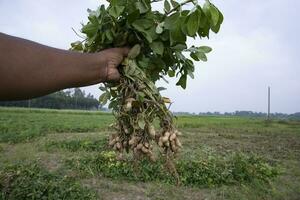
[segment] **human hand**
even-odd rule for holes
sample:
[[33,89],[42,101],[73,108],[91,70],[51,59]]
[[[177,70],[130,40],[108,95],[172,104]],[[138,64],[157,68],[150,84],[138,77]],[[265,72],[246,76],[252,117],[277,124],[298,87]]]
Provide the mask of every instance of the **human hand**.
[[101,64],[104,68],[103,73],[103,80],[106,81],[118,81],[120,77],[119,70],[118,72],[118,67],[126,56],[127,56],[130,49],[126,47],[122,47],[124,48],[112,48],[104,50],[98,53],[100,55],[98,55],[101,60]]
[[107,81],[119,81],[120,75],[117,68],[129,52],[129,48],[115,48],[107,49],[97,53],[82,53],[58,49],[39,44],[34,42],[0,33],[0,100],[16,100],[27,99],[48,94],[62,89],[92,85]]

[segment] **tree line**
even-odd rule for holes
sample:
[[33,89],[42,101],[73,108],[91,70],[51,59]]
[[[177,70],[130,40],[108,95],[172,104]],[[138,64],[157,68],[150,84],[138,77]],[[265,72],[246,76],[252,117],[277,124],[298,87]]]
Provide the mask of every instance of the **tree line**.
[[90,93],[86,95],[85,92],[78,88],[77,88],[70,90],[60,91],[44,96],[28,100],[14,101],[0,101],[0,106],[15,107],[26,107],[39,108],[62,109],[82,109],[89,110],[98,109],[99,107],[99,101],[92,96]]
[[[174,112],[175,115],[189,115],[208,116],[230,116],[249,117],[267,117],[267,113],[262,112],[244,111],[236,111],[234,112],[227,112],[223,113],[219,112],[202,112],[198,113],[180,112]],[[300,119],[300,112],[292,113],[294,114],[279,113],[275,112],[277,113],[271,113],[270,116],[271,118],[278,119],[296,119],[296,120]]]
[[[26,107],[39,108],[62,109],[76,109],[93,110],[100,109],[104,111],[110,111],[110,110],[101,106],[98,101],[94,96],[89,93],[86,95],[84,91],[78,88],[73,89],[60,91],[41,97],[28,100],[14,101],[0,101],[0,106],[13,107]],[[202,112],[198,113],[180,112],[173,112],[173,114],[177,115],[187,115],[210,116],[230,116],[253,117],[266,117],[267,113],[260,112],[246,111],[237,111],[233,112],[227,112],[223,113],[217,112]],[[277,113],[271,113],[271,118],[280,119],[300,119],[300,112],[297,112],[293,114]]]

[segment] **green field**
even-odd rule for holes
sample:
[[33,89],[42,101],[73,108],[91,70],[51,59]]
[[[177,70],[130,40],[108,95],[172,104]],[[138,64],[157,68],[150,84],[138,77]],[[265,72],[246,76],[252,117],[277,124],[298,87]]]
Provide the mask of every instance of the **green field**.
[[122,199],[126,200],[139,199],[235,199],[300,199],[300,122],[277,120],[267,122],[262,119],[230,117],[210,117],[182,116],[177,119],[177,126],[183,134],[181,138],[184,147],[174,162],[180,176],[180,185],[177,185],[176,178],[166,169],[164,160],[158,160],[155,164],[145,160],[138,162],[127,156],[125,161],[116,160],[116,155],[106,146],[107,138],[111,131],[108,127],[113,121],[113,116],[105,113],[83,111],[34,109],[0,108],[0,199],[55,199]]

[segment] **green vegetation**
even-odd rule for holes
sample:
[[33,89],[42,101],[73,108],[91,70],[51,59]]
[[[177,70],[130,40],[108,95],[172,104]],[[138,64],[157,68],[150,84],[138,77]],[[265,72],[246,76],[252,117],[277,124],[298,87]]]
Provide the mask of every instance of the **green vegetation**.
[[107,146],[108,141],[106,137],[106,139],[102,138],[104,139],[89,140],[85,139],[86,140],[80,140],[62,141],[53,141],[46,144],[47,151],[59,148],[68,150],[72,152],[81,151],[103,151],[108,148],[108,144]]
[[38,164],[32,163],[34,164],[27,164],[10,166],[0,171],[0,199],[10,199],[14,200],[18,199],[22,200],[43,199],[55,200],[60,199],[84,199],[88,200],[92,199],[96,199],[96,195],[91,191],[83,187],[72,178],[67,176],[64,176],[60,174],[53,174],[46,171],[37,165]]
[[[229,155],[225,157],[211,155],[199,158],[198,160],[192,160],[188,159],[184,160],[177,160],[175,165],[178,172],[181,184],[188,186],[215,186],[225,184],[234,184],[246,182],[251,182],[255,180],[269,181],[272,178],[278,176],[278,169],[269,165],[266,161],[259,157],[252,155],[248,156],[244,154],[236,153],[238,154]],[[177,184],[177,180],[167,169],[163,160],[158,160],[156,163],[150,162],[147,158],[139,162],[118,161],[116,154],[112,151],[105,151],[95,156],[90,156],[78,159],[74,159],[68,160],[68,164],[84,172],[93,174],[98,173],[107,177],[117,179],[122,178],[126,180],[137,181],[158,181],[170,184]]]
[[[49,109],[35,109],[13,108],[0,108],[0,128],[1,132],[0,137],[0,142],[9,142],[14,143],[31,140],[31,139],[51,133],[76,132],[93,132],[106,130],[109,125],[113,122],[113,117],[111,114],[94,111],[55,110]],[[275,121],[268,123],[262,119],[250,118],[228,117],[208,117],[186,116],[180,116],[176,122],[177,128],[188,129],[192,129],[201,132],[230,133],[252,133],[256,134],[265,133],[272,134],[279,133],[299,133],[300,121]]]
[[179,116],[177,122],[178,128],[191,129],[197,129],[202,132],[230,133],[244,133],[261,134],[259,133],[266,134],[264,133],[272,134],[276,134],[292,133],[299,134],[300,121],[289,121],[275,120],[270,122],[266,121],[262,118],[235,117],[228,117],[224,116],[220,117],[214,116]]
[[110,115],[104,114],[100,112],[74,111],[68,111],[48,110],[42,111],[38,109],[14,109],[0,108],[0,128],[1,132],[0,137],[0,142],[8,142],[15,143],[24,141],[28,141],[34,138],[45,135],[49,133],[70,132],[93,132],[102,130],[106,129],[108,125],[112,122],[113,117]]
[[[267,123],[262,119],[230,117],[178,117],[176,123],[183,134],[180,138],[184,146],[176,162],[181,184],[176,187],[176,179],[166,171],[167,165],[161,165],[160,160],[154,163],[144,160],[136,164],[130,155],[125,155],[126,161],[117,160],[114,152],[107,148],[106,143],[108,136],[111,132],[106,127],[114,121],[112,115],[96,112],[56,110],[0,108],[0,199],[40,199],[39,194],[48,199],[134,199],[138,196],[142,199],[197,199],[201,198],[218,199],[299,199],[300,191],[300,123],[296,121],[274,121]],[[27,133],[33,137],[24,138],[23,129]]]
[[83,90],[82,92],[79,88],[75,88],[73,92],[70,90],[64,90],[40,97],[28,100],[10,101],[0,101],[0,106],[13,107],[22,107],[41,108],[64,109],[97,109],[99,105],[99,101],[93,97],[94,96],[89,93],[87,96]]

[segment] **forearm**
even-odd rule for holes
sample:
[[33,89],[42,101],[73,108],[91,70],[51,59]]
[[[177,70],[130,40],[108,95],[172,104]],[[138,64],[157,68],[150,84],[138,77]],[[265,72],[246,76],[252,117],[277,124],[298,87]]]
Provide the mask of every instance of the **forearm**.
[[59,90],[67,88],[95,84],[105,80],[106,74],[106,70],[105,66],[99,67],[101,57],[96,54],[85,54],[62,50],[49,47],[30,41],[6,35],[0,33],[0,100],[21,99],[30,98],[47,94]]

